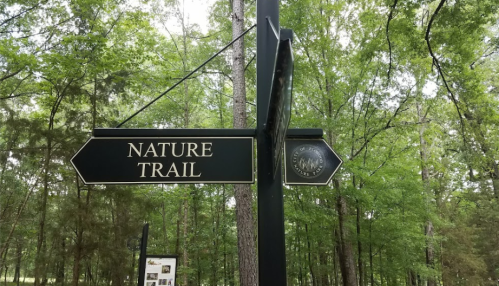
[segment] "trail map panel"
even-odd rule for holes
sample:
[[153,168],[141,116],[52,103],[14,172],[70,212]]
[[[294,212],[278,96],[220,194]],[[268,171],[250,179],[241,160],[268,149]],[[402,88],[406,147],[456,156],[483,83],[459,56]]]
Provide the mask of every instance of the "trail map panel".
[[253,138],[249,137],[173,137],[138,138],[134,137],[91,137],[71,160],[74,167],[85,184],[120,184],[171,183],[254,183],[253,147]]

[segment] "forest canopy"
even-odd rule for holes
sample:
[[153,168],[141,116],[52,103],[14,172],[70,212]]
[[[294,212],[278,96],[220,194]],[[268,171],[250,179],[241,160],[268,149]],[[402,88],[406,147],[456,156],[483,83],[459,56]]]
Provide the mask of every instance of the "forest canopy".
[[[290,128],[323,128],[324,138],[345,163],[328,186],[284,186],[284,203],[287,285],[429,285],[497,285],[499,280],[499,0],[427,0],[423,1],[375,0],[284,0],[280,2],[280,27],[294,30],[294,57],[293,98]],[[3,285],[133,285],[137,282],[138,252],[136,245],[145,222],[150,223],[148,253],[179,255],[178,285],[241,285],[238,254],[237,212],[234,188],[230,185],[84,185],[69,161],[91,135],[94,128],[113,128],[183,78],[233,39],[233,1],[216,0],[205,12],[210,22],[203,27],[188,18],[185,11],[200,2],[171,0],[5,0],[0,2],[0,274]],[[237,125],[233,111],[235,83],[233,50],[228,49],[121,128],[232,128]],[[245,127],[256,127],[256,37],[254,29],[244,36]],[[256,1],[245,0],[245,30],[255,23]],[[256,230],[256,200],[252,200],[253,224]],[[256,198],[256,185],[251,185],[251,196]]]

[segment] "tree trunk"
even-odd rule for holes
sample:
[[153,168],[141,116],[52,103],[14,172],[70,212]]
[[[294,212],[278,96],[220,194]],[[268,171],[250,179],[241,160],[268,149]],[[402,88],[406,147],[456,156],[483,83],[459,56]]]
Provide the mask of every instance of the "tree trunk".
[[65,258],[66,248],[66,239],[63,235],[61,238],[61,247],[59,251],[58,252],[60,253],[58,259],[57,258],[58,261],[56,265],[56,273],[55,284],[60,286],[64,285],[65,275],[65,264],[66,256]]
[[51,130],[49,127],[49,133],[47,136],[47,147],[45,157],[43,171],[44,169],[43,180],[43,189],[41,193],[42,198],[40,208],[40,217],[39,222],[38,237],[36,249],[35,266],[35,279],[34,286],[40,286],[41,282],[40,280],[42,275],[45,271],[43,266],[45,257],[44,244],[45,224],[47,204],[48,197],[49,181],[49,170],[51,157],[52,147],[52,136],[50,132]]
[[168,244],[168,239],[166,225],[166,212],[165,201],[162,201],[161,208],[162,226],[162,233],[163,237],[164,251],[165,253],[169,253]]
[[176,230],[176,234],[175,253],[179,255],[180,255],[180,230],[181,224],[180,226],[182,215],[182,204],[179,204],[178,210],[177,213]]
[[492,180],[493,185],[494,195],[496,199],[499,199],[499,164],[495,161],[492,160],[491,165],[492,163],[492,171],[490,171],[490,175]]
[[356,219],[357,241],[358,255],[358,259],[359,279],[359,285],[362,286],[364,285],[364,269],[362,257],[362,244],[360,239],[361,233],[360,221],[361,217],[361,209],[359,201],[357,199],[357,206],[356,210],[357,214]]
[[320,285],[323,286],[329,286],[329,269],[327,261],[328,256],[326,252],[323,248],[325,248],[326,247],[322,245],[322,241],[319,241],[319,250],[320,274]]
[[233,256],[231,254],[230,261],[231,261],[230,266],[230,272],[228,273],[231,273],[229,283],[230,286],[235,286],[236,284],[235,280],[236,278],[234,274],[235,273],[236,273],[235,267],[234,262],[235,264],[235,260]]
[[[199,230],[198,226],[199,212],[199,194],[194,195],[192,210],[194,214],[193,217],[193,222],[194,228],[192,232],[197,234]],[[195,283],[196,285],[201,286],[201,269],[200,250],[201,249],[197,248],[195,253],[196,265],[196,278]],[[212,265],[217,265],[217,263],[216,259],[212,261]],[[216,242],[214,245],[215,249],[216,247]],[[195,244],[198,241],[194,241]],[[194,283],[191,282],[191,284],[195,284]]]
[[[337,201],[337,207],[339,223],[339,237],[340,251],[339,255],[340,259],[340,265],[343,281],[343,286],[357,286],[357,279],[356,275],[354,257],[353,248],[350,241],[348,241],[349,233],[345,222],[347,214],[347,203],[344,197],[338,194]],[[339,184],[336,180],[335,187],[338,189]]]
[[37,180],[33,185],[32,187],[27,193],[22,204],[18,207],[18,209],[15,220],[8,235],[4,244],[0,249],[0,272],[3,266],[7,267],[6,266],[5,260],[6,254],[7,253],[9,249],[10,239],[11,239],[16,228],[18,223],[19,223],[20,217],[25,208],[28,201],[34,189],[38,184],[38,178]]
[[257,271],[256,254],[253,221],[253,214],[252,210],[253,200],[251,190],[249,185],[244,185],[238,184],[233,186],[235,190],[236,210],[237,233],[238,241],[238,253],[239,261],[240,283],[241,286],[248,286],[257,285]]
[[[426,259],[426,263],[429,268],[433,270],[434,268],[434,251],[433,238],[434,234],[433,229],[433,225],[431,220],[428,220],[427,223],[425,230],[425,233],[427,237]],[[436,286],[436,282],[435,277],[431,276],[428,279],[428,281],[427,285],[430,286]]]
[[[113,235],[112,248],[113,252],[110,254],[111,262],[113,266],[110,270],[110,286],[125,286],[126,269],[126,265],[123,253],[123,243],[125,235],[125,226],[129,223],[128,218],[128,207],[126,202],[117,194],[113,194],[112,202],[114,201],[115,210],[113,222]],[[113,187],[112,192],[116,192],[118,190]]]
[[380,285],[384,285],[384,272],[383,268],[382,253],[382,248],[379,248],[379,266],[380,264],[379,269]]
[[[8,268],[9,268],[6,264],[5,266],[4,277],[4,285],[7,286],[7,278]],[[6,258],[6,257],[3,258],[5,262]],[[7,255],[7,252],[6,253]]]
[[412,270],[408,271],[407,285],[410,286],[417,286],[417,277],[414,271]]
[[[182,254],[183,261],[183,265],[184,269],[182,277],[182,284],[183,286],[187,286],[188,284],[188,280],[187,269],[189,266],[189,260],[187,246],[188,248],[188,219],[189,203],[187,198],[184,199],[183,208],[183,256]],[[187,184],[186,187],[186,192],[190,191],[189,190]]]
[[73,268],[72,275],[73,273],[72,280],[72,286],[78,286],[79,282],[82,253],[83,245],[82,247],[84,230],[83,227],[83,219],[82,217],[83,213],[83,209],[81,199],[81,189],[79,183],[78,178],[76,178],[77,186],[77,218],[76,229],[75,234],[76,234],[74,250],[74,259]]
[[[215,210],[214,207],[218,210],[223,209],[224,201],[223,197],[219,206],[215,200],[215,205],[213,208],[213,202],[211,205],[212,213],[216,213],[214,218],[213,226],[214,224],[213,231],[214,241],[213,246],[214,250],[213,250],[211,270],[211,281],[210,285],[214,286],[218,284],[218,269],[220,268],[219,261],[219,240],[220,220],[221,220],[220,216],[220,212]],[[216,188],[217,192],[216,197],[220,196],[219,192],[219,188]]]
[[16,259],[15,270],[14,274],[13,283],[15,283],[19,286],[20,280],[20,275],[22,256],[22,238],[20,238],[17,240],[16,249]]
[[[253,213],[253,198],[250,185],[235,184],[234,187],[236,206],[236,215],[238,243],[240,286],[253,286],[258,284],[255,241]],[[233,64],[232,68],[233,88],[233,114],[234,120],[233,127],[237,129],[246,128],[246,122],[247,118],[246,113],[246,95],[244,71],[244,44],[243,37],[233,44]],[[234,39],[242,33],[244,28],[244,0],[233,0],[232,27],[232,38]]]
[[296,221],[295,226],[296,232],[295,245],[296,243],[295,253],[298,258],[297,257],[298,277],[299,285],[302,286],[304,283],[303,279],[304,275],[303,276],[303,271],[302,264],[303,266],[302,259],[301,242],[299,232],[299,225]]
[[370,234],[369,251],[369,259],[370,277],[370,285],[374,285],[374,277],[373,260],[373,255],[372,244],[371,235],[372,231],[370,227]]
[[333,263],[334,281],[333,285],[335,286],[339,286],[339,282],[338,267],[339,255],[340,249],[339,242],[338,231],[335,229],[334,228],[333,235],[336,241],[334,248]]
[[311,259],[311,246],[310,241],[308,228],[308,224],[305,224],[306,237],[307,241],[307,251],[308,249],[307,257],[308,265],[312,281],[311,285],[316,286],[316,279]]
[[[226,227],[222,227],[222,233],[223,253],[223,268],[224,284],[222,285],[227,286],[228,284],[228,279],[227,275],[228,271],[227,272],[228,267],[227,256],[227,252],[225,240],[226,236]],[[222,194],[222,225],[226,226],[225,225],[226,209],[225,184],[221,186],[223,191]]]
[[[426,196],[427,203],[427,208],[431,201],[430,187],[429,176],[429,171],[427,165],[428,153],[427,146],[426,142],[424,138],[425,125],[424,123],[425,119],[425,115],[422,115],[421,106],[417,103],[417,109],[419,121],[421,123],[419,132],[420,142],[420,148],[421,170],[423,185]],[[433,226],[432,222],[428,217],[425,229],[425,234],[427,238],[426,255],[426,263],[428,268],[432,270],[434,269],[434,263]],[[429,276],[427,286],[436,286],[436,281],[434,276]]]
[[[8,157],[6,152],[0,152],[0,171],[1,169],[0,176],[0,190],[4,190],[7,189],[3,187],[4,181],[4,174],[7,169]],[[0,221],[4,221],[8,214],[9,206],[11,206],[10,200],[13,196],[15,192],[11,191],[8,198],[0,200]],[[15,129],[3,139],[6,140],[6,146],[5,150],[10,150],[18,143],[16,143],[19,136],[19,130]],[[13,115],[11,115],[11,120],[13,120]],[[1,272],[2,265],[0,265],[0,270]],[[0,256],[1,258],[1,253]]]

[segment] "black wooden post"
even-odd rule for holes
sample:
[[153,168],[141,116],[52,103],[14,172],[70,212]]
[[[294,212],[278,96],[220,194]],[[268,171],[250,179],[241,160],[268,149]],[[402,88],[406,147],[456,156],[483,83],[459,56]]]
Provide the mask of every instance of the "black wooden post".
[[284,228],[283,197],[282,188],[281,163],[279,163],[274,178],[272,148],[271,139],[265,131],[265,127],[269,105],[269,100],[277,46],[279,41],[270,24],[274,26],[275,30],[279,33],[279,0],[257,0],[257,135],[257,167],[258,173],[257,177],[258,187],[258,260],[259,286],[286,286],[286,270]]
[[143,227],[143,229],[140,247],[139,265],[138,282],[138,286],[144,286],[145,275],[146,261],[147,249],[148,231],[149,225],[147,222]]

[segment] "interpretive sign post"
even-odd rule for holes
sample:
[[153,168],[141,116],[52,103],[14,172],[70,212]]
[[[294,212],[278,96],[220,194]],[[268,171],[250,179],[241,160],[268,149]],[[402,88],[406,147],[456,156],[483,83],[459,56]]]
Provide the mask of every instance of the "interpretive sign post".
[[148,232],[149,228],[149,224],[147,222],[143,227],[141,240],[140,249],[139,261],[138,282],[138,286],[144,286],[144,277],[146,264],[147,250]]
[[[94,129],[94,137],[90,138],[70,161],[85,184],[205,183],[254,183],[254,139],[257,138],[258,226],[258,273],[260,286],[286,286],[286,266],[284,229],[283,186],[281,162],[282,147],[285,141],[286,184],[326,185],[343,162],[322,139],[322,129],[288,129],[291,115],[293,66],[292,43],[292,30],[279,30],[279,0],[257,0],[257,125],[255,129]],[[138,286],[150,286],[175,285],[176,256],[146,256],[148,225],[143,228]],[[179,84],[179,82],[119,125],[120,126]],[[192,72],[180,81],[190,77]],[[215,57],[220,51],[201,66]]]
[[267,123],[269,106],[276,51],[280,39],[276,37],[274,31],[269,23],[272,23],[276,31],[280,31],[279,18],[279,0],[257,0],[257,135],[257,143],[258,221],[258,273],[260,286],[277,286],[286,285],[286,268],[284,226],[284,217],[281,166],[280,160],[274,165],[274,155],[276,151],[272,149],[272,138],[268,132]]

